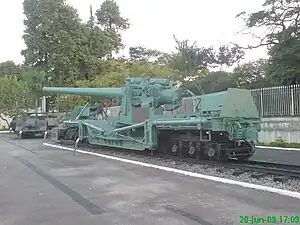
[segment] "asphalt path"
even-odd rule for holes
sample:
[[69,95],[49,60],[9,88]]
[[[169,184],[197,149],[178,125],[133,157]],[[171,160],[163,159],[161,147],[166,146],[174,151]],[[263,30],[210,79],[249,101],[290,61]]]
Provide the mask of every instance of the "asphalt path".
[[251,160],[257,160],[261,161],[274,162],[292,165],[299,165],[300,167],[300,148],[299,151],[287,150],[281,149],[283,150],[275,149],[257,148],[255,153]]
[[62,224],[83,225],[93,224],[110,225],[114,224],[131,225],[161,225],[173,225],[200,224],[204,225],[235,224],[240,224],[241,216],[258,217],[278,216],[287,215],[300,215],[300,200],[275,194],[201,179],[184,176],[173,173],[158,170],[82,154],[74,156],[69,152],[42,146],[42,140],[11,140],[1,137],[0,142],[1,153],[0,162],[0,225],[58,225]]

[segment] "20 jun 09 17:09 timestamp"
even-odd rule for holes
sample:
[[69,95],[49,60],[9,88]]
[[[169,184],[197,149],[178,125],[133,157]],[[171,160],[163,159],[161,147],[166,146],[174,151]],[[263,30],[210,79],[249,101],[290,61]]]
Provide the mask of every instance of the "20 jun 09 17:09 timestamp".
[[240,216],[240,224],[298,224],[300,225],[300,215],[290,216],[286,215],[282,215],[283,216],[244,216]]

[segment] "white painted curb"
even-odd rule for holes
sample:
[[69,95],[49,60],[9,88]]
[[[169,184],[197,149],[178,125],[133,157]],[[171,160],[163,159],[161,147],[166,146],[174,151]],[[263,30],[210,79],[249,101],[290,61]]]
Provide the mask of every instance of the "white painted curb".
[[0,131],[0,134],[6,133],[10,133],[9,129],[8,131]]
[[[190,172],[176,169],[172,168],[155,165],[137,161],[110,156],[102,154],[91,152],[76,149],[76,153],[77,152],[85,154],[88,154],[104,158],[111,159],[119,161],[133,164],[151,168],[155,168],[161,170],[172,172],[189,176],[194,177],[210,180],[214,181],[228,184],[232,184],[244,187],[260,190],[266,191],[279,194],[281,195],[288,196],[295,198],[300,199],[300,192],[296,192],[280,189],[254,184],[238,181],[223,178],[206,175],[203,174]],[[70,148],[56,145],[53,144],[43,143],[44,146],[52,147],[56,148],[70,151],[74,151],[74,148]]]
[[279,147],[265,146],[255,146],[256,148],[269,149],[281,150],[296,151],[300,151],[300,148],[289,148]]

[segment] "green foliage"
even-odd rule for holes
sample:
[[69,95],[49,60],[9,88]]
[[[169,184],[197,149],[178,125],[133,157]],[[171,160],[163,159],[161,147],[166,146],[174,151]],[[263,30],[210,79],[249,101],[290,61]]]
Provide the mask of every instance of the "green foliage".
[[60,95],[56,100],[54,106],[57,110],[58,108],[60,112],[68,112],[72,110],[75,106],[84,106],[88,100],[88,97],[75,96],[69,95]]
[[257,37],[260,41],[260,44],[256,46],[247,46],[250,48],[261,47],[259,46],[265,45],[271,47],[276,44],[278,44],[290,38],[291,37],[295,37],[299,35],[299,17],[300,15],[299,4],[297,0],[290,0],[286,1],[278,0],[266,0],[262,5],[262,9],[256,12],[250,13],[242,12],[237,15],[237,17],[242,17],[244,21],[247,28],[264,28],[263,36]]
[[211,47],[207,48],[197,46],[196,43],[190,44],[188,40],[179,41],[174,37],[176,44],[176,48],[177,52],[167,57],[167,65],[174,71],[173,76],[175,79],[179,79],[183,88],[191,90],[193,93],[198,94],[209,93],[215,91],[220,91],[233,86],[233,81],[230,73],[224,72],[209,72],[209,69],[219,67],[221,70],[223,66],[231,66],[244,57],[244,52],[237,44],[229,45],[224,45],[215,50]]
[[47,83],[45,72],[40,70],[36,70],[30,69],[32,70],[29,70],[22,72],[21,80],[25,82],[30,90],[31,90],[31,95],[32,93],[33,97],[39,97],[42,95],[41,91],[42,87],[46,85]]
[[227,90],[227,88],[231,88],[236,87],[234,83],[234,79],[232,76],[232,74],[222,71],[215,71],[217,72],[212,72],[204,76],[202,80],[201,84],[203,88],[204,93],[210,93]]
[[231,66],[236,63],[240,61],[245,56],[245,52],[241,49],[241,47],[236,44],[231,44],[233,45],[224,45],[220,46],[217,53],[216,52],[214,57],[215,59],[215,67],[221,66]]
[[[113,51],[119,48],[121,41],[119,34],[97,27],[91,9],[91,17],[87,24],[82,23],[76,10],[70,6],[66,4],[64,0],[24,0],[24,13],[26,17],[24,23],[25,29],[23,37],[27,48],[21,52],[25,58],[25,64],[29,65],[35,68],[43,69],[47,73],[47,77],[51,77],[53,84],[58,85],[65,85],[78,79],[90,79],[93,74],[101,72],[102,59]],[[119,21],[113,20],[115,24]],[[98,11],[97,15],[102,13]]]
[[70,75],[70,73],[76,72],[76,66],[82,54],[78,54],[82,49],[82,29],[81,22],[76,10],[70,6],[66,4],[64,0],[43,0],[24,0],[23,7],[26,18],[24,21],[25,29],[23,37],[27,48],[21,52],[25,59],[25,63],[35,68],[41,68],[50,73],[55,83],[63,83]]
[[119,7],[114,0],[106,0],[101,4],[100,8],[96,11],[96,16],[98,24],[100,24],[101,27],[103,32],[105,32],[106,36],[108,37],[110,41],[113,45],[116,51],[118,51],[121,46],[122,48],[121,40],[121,36],[120,31],[123,31],[128,29],[129,27],[129,23],[128,19],[122,17],[120,11]]
[[125,30],[129,28],[129,24],[128,19],[126,19],[122,17],[120,12],[119,7],[114,0],[105,0],[102,4],[100,8],[96,12],[98,23],[106,29],[111,30],[117,30],[115,31],[121,30]]
[[290,148],[300,148],[300,143],[290,143],[286,142],[280,137],[278,138],[277,138],[275,142],[265,143],[259,143],[260,145],[265,146],[275,147]]
[[129,50],[130,59],[135,61],[146,62],[164,62],[166,54],[154,49],[148,49],[144,47],[140,46],[136,46],[138,47],[130,47]]
[[213,50],[211,47],[207,48],[199,47],[194,43],[189,45],[189,40],[180,41],[174,37],[176,44],[176,48],[177,52],[172,54],[168,58],[168,66],[174,70],[177,74],[176,78],[183,82],[187,80],[192,80],[198,77],[202,72],[202,71],[207,69],[211,65],[215,62]]
[[17,80],[17,78],[12,78],[8,76],[3,76],[1,77],[0,78],[0,110],[1,108],[0,114],[2,114],[6,115],[10,117],[17,116],[21,115],[24,111],[24,110],[30,108],[28,107],[32,106],[28,100],[30,90],[26,84],[26,83]]
[[11,76],[15,76],[19,77],[21,74],[21,72],[22,70],[20,65],[16,65],[13,61],[8,61],[4,62],[1,62],[0,65],[0,76],[6,75]]
[[257,59],[259,60],[249,62],[238,66],[233,70],[232,78],[234,83],[236,87],[249,89],[266,87],[270,86],[275,85],[271,78],[266,72],[267,65],[268,61],[264,59]]
[[300,58],[300,37],[296,38],[293,37],[279,44],[273,46],[268,54],[270,55],[269,62],[267,70],[268,74],[271,74],[279,83],[283,85],[298,84],[300,83],[300,64],[299,66]]
[[258,28],[265,30],[261,36],[253,35],[251,36],[258,38],[259,44],[255,46],[248,46],[249,49],[266,46],[269,51],[269,55],[270,57],[266,68],[268,75],[272,76],[275,81],[281,84],[286,85],[295,84],[300,82],[300,66],[299,62],[300,48],[300,34],[299,30],[300,20],[300,13],[299,2],[295,0],[282,1],[280,0],[266,0],[262,6],[262,9],[256,12],[250,13],[243,12],[238,15],[238,17],[243,17],[247,29]]

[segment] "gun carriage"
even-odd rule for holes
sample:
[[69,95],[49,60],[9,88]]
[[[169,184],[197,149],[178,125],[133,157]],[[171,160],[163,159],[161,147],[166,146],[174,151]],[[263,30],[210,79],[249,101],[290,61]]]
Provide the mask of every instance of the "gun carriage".
[[[52,130],[52,140],[56,142],[63,140],[71,140],[75,142],[86,143],[94,145],[142,151],[160,152],[166,154],[175,154],[181,156],[197,157],[201,159],[220,160],[226,160],[230,159],[245,160],[252,156],[255,151],[255,145],[260,127],[260,119],[250,91],[241,89],[232,89],[222,92],[198,96],[198,102],[193,112],[171,113],[179,108],[186,92],[175,86],[173,82],[167,79],[153,79],[134,77],[136,78],[127,78],[123,88],[77,88],[55,87],[44,87],[42,92],[48,92],[72,95],[91,96],[99,100],[119,98],[121,102],[119,113],[113,116],[107,115],[102,104],[92,105],[88,103],[73,119],[64,122],[62,126]],[[171,112],[168,116],[165,112]]]

